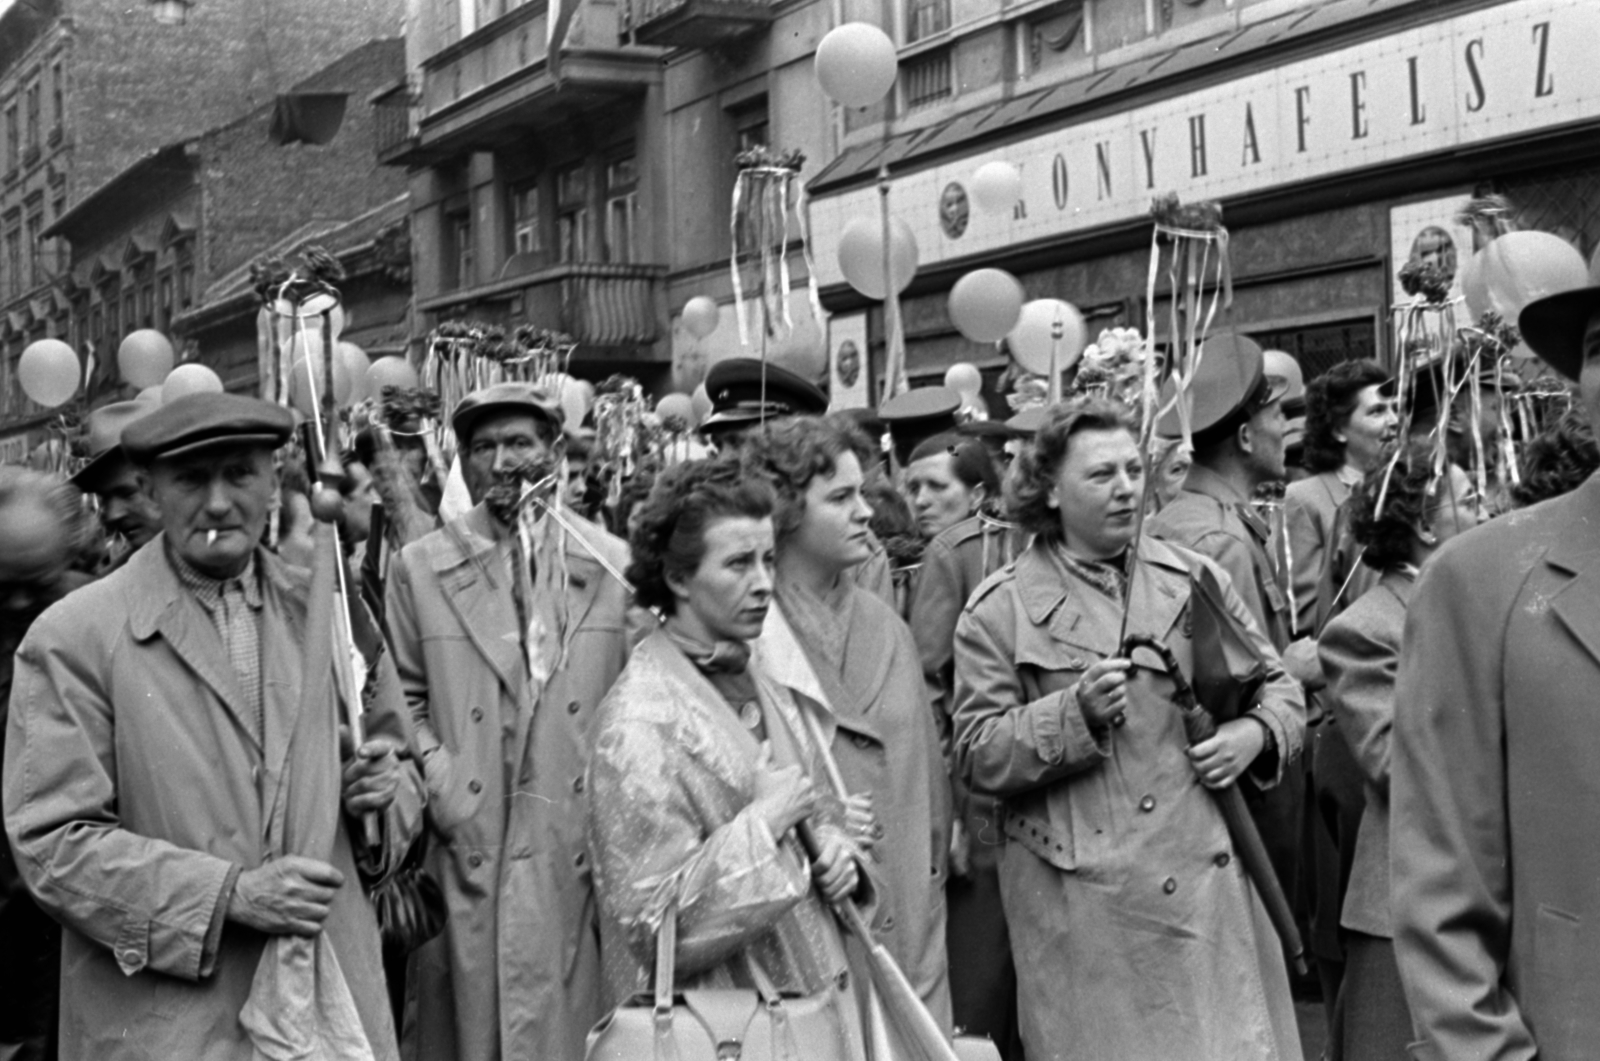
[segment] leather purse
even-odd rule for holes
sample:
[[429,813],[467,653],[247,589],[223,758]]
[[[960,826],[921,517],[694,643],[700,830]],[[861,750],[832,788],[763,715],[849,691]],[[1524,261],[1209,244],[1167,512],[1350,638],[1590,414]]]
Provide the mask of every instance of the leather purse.
[[747,953],[744,960],[757,986],[753,989],[674,989],[677,904],[670,905],[658,933],[653,994],[641,994],[616,1008],[588,1034],[585,1061],[851,1061],[855,1057],[834,992],[799,997],[782,995]]

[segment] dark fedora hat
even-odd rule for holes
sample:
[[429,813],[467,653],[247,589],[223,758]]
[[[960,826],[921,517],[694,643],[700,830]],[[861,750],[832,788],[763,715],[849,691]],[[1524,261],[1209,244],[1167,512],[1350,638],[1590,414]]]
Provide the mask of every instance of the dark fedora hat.
[[85,492],[98,493],[106,482],[127,460],[121,446],[124,429],[161,408],[160,400],[136,399],[108,404],[91,411],[86,419],[82,444],[89,462],[71,478],[72,484]]
[[1539,357],[1562,375],[1572,380],[1578,380],[1583,362],[1584,338],[1591,318],[1600,311],[1600,252],[1590,260],[1589,273],[1590,285],[1553,294],[1530,302],[1521,312],[1517,324],[1524,340]]

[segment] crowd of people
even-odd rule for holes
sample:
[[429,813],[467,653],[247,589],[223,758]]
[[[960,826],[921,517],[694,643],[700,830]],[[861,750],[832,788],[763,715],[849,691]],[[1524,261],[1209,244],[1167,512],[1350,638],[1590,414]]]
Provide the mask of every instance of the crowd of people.
[[1006,424],[959,423],[947,394],[915,392],[875,413],[829,413],[817,387],[756,361],[714,367],[705,451],[596,489],[592,445],[539,383],[502,382],[475,390],[445,412],[469,506],[454,514],[414,424],[371,425],[309,473],[287,408],[235,394],[113,404],[91,414],[73,481],[0,467],[0,677],[3,681],[5,860],[0,866],[0,1057],[17,1058],[582,1059],[612,1010],[670,980],[676,992],[737,988],[820,1001],[841,1039],[815,1056],[883,1059],[882,1014],[866,952],[880,943],[942,1033],[986,1039],[1004,1059],[1299,1059],[1295,997],[1322,999],[1332,1059],[1580,1058],[1600,1040],[1594,792],[1590,703],[1600,661],[1600,488],[1592,423],[1600,417],[1600,287],[1531,305],[1521,323],[1532,350],[1577,387],[1574,410],[1528,444],[1516,487],[1486,480],[1480,412],[1499,384],[1424,363],[1399,381],[1373,361],[1344,360],[1303,386],[1247,339],[1211,343],[1186,400],[1150,425],[1113,395],[1077,394]]

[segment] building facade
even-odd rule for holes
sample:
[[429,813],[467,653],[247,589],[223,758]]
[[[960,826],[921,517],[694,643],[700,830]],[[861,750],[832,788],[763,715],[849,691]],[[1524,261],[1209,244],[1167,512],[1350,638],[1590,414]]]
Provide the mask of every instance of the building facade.
[[[78,329],[85,292],[70,271],[67,242],[44,234],[87,196],[159,149],[246,115],[366,41],[395,36],[401,27],[404,0],[275,0],[269,5],[203,0],[180,6],[186,16],[180,24],[159,23],[148,0],[0,0],[0,423],[8,433],[47,422],[51,417],[21,395],[14,378],[15,361],[26,344],[43,337],[61,337],[84,353],[89,333]],[[194,303],[200,292],[183,284],[199,265],[172,259],[172,313]],[[145,305],[118,315],[129,320],[166,321],[159,283]],[[192,227],[200,222],[199,209],[180,214],[179,227]],[[185,240],[175,232],[173,247],[181,248]],[[130,285],[137,293],[142,284],[130,275]]]
[[[871,370],[848,382],[826,373],[843,405],[878,401],[884,356],[882,307],[844,284],[835,254],[849,220],[879,217],[878,170],[887,166],[890,210],[916,233],[921,267],[901,303],[912,382],[932,382],[958,360],[978,363],[995,389],[1009,364],[1002,346],[973,344],[954,331],[945,306],[950,285],[968,270],[990,265],[1016,273],[1031,297],[1062,297],[1084,310],[1091,336],[1111,324],[1150,329],[1146,305],[1153,197],[1221,201],[1230,230],[1234,303],[1220,321],[1298,356],[1312,375],[1336,359],[1386,352],[1399,270],[1416,246],[1445,236],[1463,261],[1478,237],[1453,219],[1465,199],[1490,190],[1508,195],[1523,226],[1559,232],[1590,254],[1600,235],[1596,82],[1580,51],[1600,30],[1600,4],[1565,0],[584,0],[555,77],[546,58],[547,5],[414,0],[407,85],[379,103],[393,107],[391,162],[411,168],[420,328],[456,317],[560,327],[578,334],[585,376],[623,365],[657,389],[690,389],[713,360],[761,351],[759,326],[738,327],[730,265],[736,152],[758,143],[804,152],[807,201],[795,203],[786,250],[792,319],[768,335],[768,352],[869,350]],[[898,80],[884,104],[853,111],[830,104],[817,86],[814,51],[830,27],[852,19],[882,25],[898,46]],[[1024,191],[1011,212],[981,214],[966,192],[976,168],[996,158],[1019,167]],[[689,335],[677,313],[696,294],[716,298],[725,312],[712,336]],[[809,248],[823,313],[811,312]]]

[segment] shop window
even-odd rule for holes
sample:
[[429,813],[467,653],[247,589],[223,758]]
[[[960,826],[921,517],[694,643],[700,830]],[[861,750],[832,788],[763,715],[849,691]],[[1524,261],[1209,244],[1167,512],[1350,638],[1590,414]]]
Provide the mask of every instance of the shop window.
[[538,183],[534,181],[514,188],[511,193],[512,248],[514,254],[531,254],[543,251],[544,243],[540,215],[540,199]]
[[612,262],[632,262],[637,260],[636,251],[637,172],[634,156],[628,156],[610,162],[606,169],[606,258]]
[[1300,365],[1305,379],[1309,382],[1342,361],[1361,359],[1375,359],[1377,355],[1375,326],[1371,317],[1354,320],[1287,328],[1266,332],[1249,331],[1249,336],[1264,348],[1282,350],[1293,356]]
[[1587,168],[1553,173],[1546,172],[1503,181],[1478,189],[1479,194],[1495,192],[1504,196],[1510,204],[1516,224],[1523,229],[1550,232],[1572,243],[1588,259],[1600,245],[1600,174]]
[[913,43],[947,30],[951,23],[951,0],[907,0],[906,17],[906,43]]
[[906,110],[912,110],[937,104],[953,96],[951,51],[947,48],[921,55],[901,62],[901,79]]
[[582,164],[559,171],[557,182],[557,233],[559,244],[559,260],[563,262],[579,262],[588,260],[587,230],[588,226],[588,177],[586,167]]

